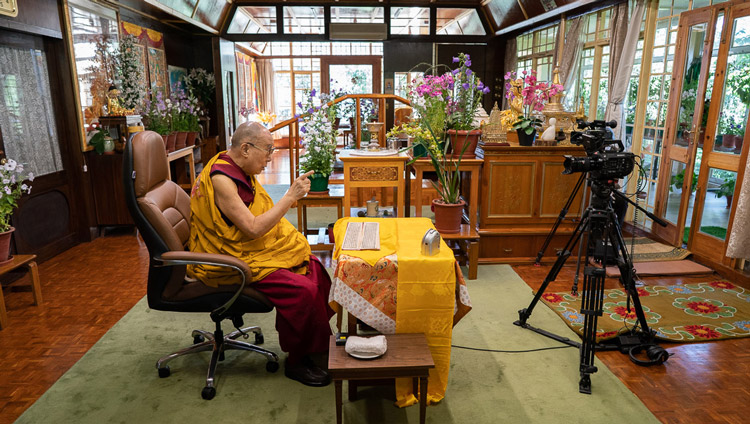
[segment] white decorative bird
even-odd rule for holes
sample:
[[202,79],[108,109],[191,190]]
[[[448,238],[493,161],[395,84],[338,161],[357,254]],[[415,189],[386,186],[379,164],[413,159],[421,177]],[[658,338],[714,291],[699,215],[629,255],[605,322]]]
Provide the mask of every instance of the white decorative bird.
[[556,118],[550,118],[548,122],[549,122],[549,127],[540,135],[540,140],[548,142],[554,142],[556,139]]

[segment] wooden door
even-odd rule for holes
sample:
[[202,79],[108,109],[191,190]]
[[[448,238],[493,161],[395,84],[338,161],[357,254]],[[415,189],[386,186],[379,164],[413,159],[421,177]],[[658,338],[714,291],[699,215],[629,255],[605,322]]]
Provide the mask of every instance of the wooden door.
[[679,245],[686,219],[695,200],[693,178],[694,165],[701,132],[700,130],[707,84],[707,77],[711,59],[714,12],[709,9],[702,9],[694,12],[682,13],[680,20],[675,57],[670,89],[665,142],[665,152],[659,181],[663,182],[658,189],[655,213],[669,223],[666,227],[653,225],[654,233],[675,245]]
[[75,109],[71,104],[73,94],[69,82],[62,40],[51,39],[0,30],[0,49],[5,61],[0,72],[0,97],[2,116],[0,120],[0,148],[3,158],[11,158],[24,165],[24,170],[32,172],[36,176],[31,184],[31,193],[21,198],[10,223],[17,229],[13,235],[14,250],[18,253],[33,253],[45,260],[73,246],[86,235],[87,222],[84,205],[86,188],[73,182],[82,180],[74,158],[80,146],[75,118]]
[[719,10],[717,14],[716,27],[723,26],[723,31],[718,50],[718,60],[715,73],[707,129],[696,192],[696,199],[691,227],[689,231],[688,248],[695,253],[717,262],[723,262],[728,266],[730,261],[724,257],[726,243],[735,211],[733,199],[734,193],[738,193],[748,153],[747,133],[750,105],[750,3],[734,4],[725,10]]

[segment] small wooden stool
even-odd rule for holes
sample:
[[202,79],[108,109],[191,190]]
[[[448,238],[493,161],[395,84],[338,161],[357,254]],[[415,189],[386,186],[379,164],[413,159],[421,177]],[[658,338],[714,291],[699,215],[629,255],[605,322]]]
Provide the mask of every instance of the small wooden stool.
[[312,251],[332,251],[334,245],[328,241],[330,236],[326,233],[327,228],[311,229],[307,229],[307,207],[312,207],[316,206],[323,207],[337,207],[337,219],[343,216],[343,188],[330,188],[328,193],[324,194],[316,194],[311,192],[297,201],[298,229],[308,240]]
[[[30,271],[32,283],[31,286],[34,299],[34,305],[39,306],[42,302],[42,297],[37,265],[35,261],[37,255],[14,255],[12,261],[0,267],[0,275],[2,275],[24,265]],[[8,324],[8,320],[2,289],[0,289],[0,329],[5,328]]]
[[[346,353],[344,346],[336,346],[334,336],[330,336],[328,371],[334,381],[336,397],[336,424],[342,424],[342,390],[343,380],[372,380],[413,377],[414,394],[420,393],[420,423],[424,424],[427,404],[427,393],[429,370],[435,367],[425,336],[421,334],[398,334],[386,335],[387,343],[387,352],[380,358],[369,360],[363,360],[352,357]],[[349,398],[353,398],[352,388],[350,384]]]

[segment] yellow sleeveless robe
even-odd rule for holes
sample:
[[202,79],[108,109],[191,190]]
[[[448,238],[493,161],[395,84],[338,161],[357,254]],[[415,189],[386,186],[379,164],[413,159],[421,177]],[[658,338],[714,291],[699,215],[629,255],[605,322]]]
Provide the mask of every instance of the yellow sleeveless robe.
[[[189,250],[195,252],[223,254],[234,256],[246,262],[252,271],[252,282],[259,281],[278,269],[289,269],[301,275],[306,272],[311,250],[305,238],[287,219],[282,217],[279,223],[260,238],[252,239],[243,233],[234,225],[230,226],[225,222],[214,200],[214,190],[210,176],[211,169],[214,163],[228,163],[218,158],[220,154],[211,159],[195,181],[191,195],[191,228],[189,242]],[[237,272],[229,268],[205,265],[190,265],[187,269],[188,276],[198,279],[210,286],[215,287],[221,284],[237,284]],[[274,205],[272,200],[253,175],[253,185],[255,189],[255,198],[249,209],[256,217],[267,211]]]

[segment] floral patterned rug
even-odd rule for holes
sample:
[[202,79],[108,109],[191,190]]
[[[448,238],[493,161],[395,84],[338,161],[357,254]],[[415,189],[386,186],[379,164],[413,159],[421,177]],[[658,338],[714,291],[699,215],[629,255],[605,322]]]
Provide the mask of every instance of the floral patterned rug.
[[[750,336],[750,291],[725,280],[668,286],[646,286],[638,288],[639,295],[649,327],[657,332],[657,337],[664,340],[679,342],[697,342]],[[599,317],[596,332],[598,341],[611,339],[633,327],[637,320],[634,310],[628,311],[627,295],[625,291],[620,289],[609,289],[604,291],[603,308],[603,315]],[[568,326],[581,336],[583,331],[584,317],[580,312],[581,296],[573,296],[569,293],[544,293],[541,299],[565,321]]]

